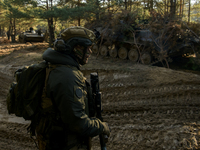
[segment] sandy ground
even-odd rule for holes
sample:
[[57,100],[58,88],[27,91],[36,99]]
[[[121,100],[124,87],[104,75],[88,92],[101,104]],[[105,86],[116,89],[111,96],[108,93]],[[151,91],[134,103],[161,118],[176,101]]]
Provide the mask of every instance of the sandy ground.
[[[200,149],[200,123],[199,119],[200,109],[200,103],[199,99],[200,91],[200,75],[189,72],[177,71],[161,67],[151,66],[147,66],[139,64],[134,64],[127,60],[122,60],[99,56],[98,58],[94,55],[89,58],[89,63],[81,68],[85,76],[89,79],[90,73],[98,71],[100,82],[100,89],[102,93],[103,109],[103,116],[105,121],[108,122],[111,129],[111,135],[107,144],[107,149],[110,150],[170,150]],[[37,148],[27,132],[29,122],[13,115],[8,115],[6,108],[6,97],[9,86],[14,79],[13,75],[16,70],[21,67],[42,61],[42,54],[48,46],[48,43],[8,44],[0,44],[0,150],[35,150]],[[99,137],[93,138],[93,150],[100,150]]]

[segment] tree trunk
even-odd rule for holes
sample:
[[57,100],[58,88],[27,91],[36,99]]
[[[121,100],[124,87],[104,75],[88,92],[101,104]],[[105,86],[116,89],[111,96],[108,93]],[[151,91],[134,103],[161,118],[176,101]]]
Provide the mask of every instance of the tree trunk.
[[96,0],[96,20],[99,20],[99,2],[100,1]]
[[[80,21],[81,21],[80,17],[78,17],[78,26],[80,26]],[[78,9],[80,6],[80,0],[78,0]]]
[[[15,40],[15,17],[14,20],[10,17],[10,21],[9,32],[10,36],[8,36],[8,41],[10,38],[11,35],[11,40],[14,44]],[[10,14],[11,14],[11,13],[10,12]]]
[[4,26],[2,26],[2,37],[4,38],[5,35]]
[[185,4],[184,0],[183,1],[182,12],[182,16],[183,18],[184,6],[185,5],[184,2]]
[[79,16],[78,21],[78,26],[80,26],[80,22],[81,20]]
[[[52,47],[53,47],[53,42],[55,37],[54,34],[53,20],[52,16],[51,18],[49,18],[47,19],[48,23],[49,33],[49,46]],[[47,7],[47,11],[49,9],[49,5],[48,0],[46,0]],[[52,7],[53,3],[52,5],[52,0],[51,1],[51,9],[52,11]]]
[[153,10],[153,0],[148,0],[147,4],[148,2],[147,7],[148,7],[150,12]]
[[[2,29],[1,31],[2,27],[3,26],[0,26],[0,35],[4,36],[3,33]],[[0,13],[1,11],[1,6],[0,8]]]
[[132,3],[132,2],[133,1],[129,0],[128,1],[129,10],[131,11]]
[[176,15],[176,4],[177,6],[176,1],[178,0],[174,0],[174,15]]
[[150,0],[150,9],[152,12],[153,8],[153,0]]
[[14,18],[14,36],[16,36],[16,18]]
[[145,16],[146,6],[146,0],[144,0],[144,9],[143,7],[144,12],[144,16]]
[[189,4],[188,17],[188,23],[190,23],[190,10],[191,4],[191,0],[189,0]]
[[10,22],[9,31],[11,31],[12,23],[12,18],[10,16]]
[[10,17],[10,23],[9,28],[7,33],[8,39],[9,40],[10,40],[11,30],[12,21]]
[[125,10],[127,10],[127,0],[125,0]]
[[174,18],[176,10],[176,0],[170,0],[171,5],[170,6],[170,14],[172,18]]
[[180,5],[179,16],[182,17],[182,0],[180,0]]
[[169,12],[169,8],[168,10],[169,6],[169,0],[167,0],[167,15]]
[[53,18],[48,18],[48,22],[49,32],[49,44],[52,48],[53,45],[53,42],[55,37],[54,34],[53,22]]
[[173,0],[170,0],[170,15],[173,15]]
[[13,23],[11,36],[12,40],[12,44],[13,43],[17,42],[15,40],[16,32],[15,25],[16,27],[15,23],[15,19],[14,17]]

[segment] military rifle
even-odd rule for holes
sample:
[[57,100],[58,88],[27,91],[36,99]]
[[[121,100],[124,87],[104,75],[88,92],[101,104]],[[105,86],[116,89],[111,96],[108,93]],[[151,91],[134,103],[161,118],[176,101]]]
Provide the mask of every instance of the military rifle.
[[[91,86],[92,90],[92,94],[95,102],[96,116],[99,119],[103,122],[103,119],[101,114],[102,110],[101,99],[101,92],[99,90],[99,84],[98,73],[94,72],[96,73],[91,73],[90,76]],[[101,134],[99,136],[100,140],[101,150],[107,150],[106,145],[105,139],[106,140],[109,138],[105,135]]]

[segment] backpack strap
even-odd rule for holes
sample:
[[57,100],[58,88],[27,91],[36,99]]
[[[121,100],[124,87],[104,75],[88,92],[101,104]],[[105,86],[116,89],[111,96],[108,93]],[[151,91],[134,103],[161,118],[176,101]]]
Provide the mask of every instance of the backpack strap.
[[42,100],[41,104],[43,111],[43,113],[47,112],[51,112],[52,111],[54,106],[53,106],[51,98],[47,97],[46,92],[47,83],[49,76],[50,72],[56,68],[56,67],[60,65],[52,65],[49,63],[48,62],[48,67],[46,68],[46,72],[45,83],[42,96]]
[[42,99],[42,103],[41,105],[43,109],[43,112],[47,112],[52,111],[52,108],[57,113],[59,112],[57,107],[56,107],[55,103],[53,99],[53,97],[51,93],[50,98],[46,96],[47,89],[46,89],[49,76],[52,70],[53,70],[57,67],[61,66],[65,66],[74,70],[78,70],[79,69],[75,67],[70,65],[56,64],[48,63],[48,68],[47,66],[46,70],[45,85],[43,90]]

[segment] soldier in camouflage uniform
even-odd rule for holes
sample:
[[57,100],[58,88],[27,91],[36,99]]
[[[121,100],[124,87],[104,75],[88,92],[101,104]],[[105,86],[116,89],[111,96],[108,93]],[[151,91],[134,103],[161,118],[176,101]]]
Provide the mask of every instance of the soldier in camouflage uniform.
[[50,63],[49,68],[49,73],[46,78],[46,84],[45,89],[43,94],[42,107],[45,112],[41,115],[36,128],[37,138],[39,142],[39,150],[91,150],[91,137],[98,136],[96,135],[103,134],[109,136],[110,132],[109,128],[106,122],[102,122],[98,119],[90,115],[89,97],[91,97],[90,90],[85,78],[80,70],[80,65],[86,64],[91,53],[92,53],[90,48],[92,44],[95,37],[94,33],[92,31],[82,27],[71,27],[63,31],[60,38],[55,41],[54,46],[55,44],[54,50],[49,48],[45,51],[43,55],[43,59]]
[[8,30],[7,33],[8,40],[10,40],[10,30]]

